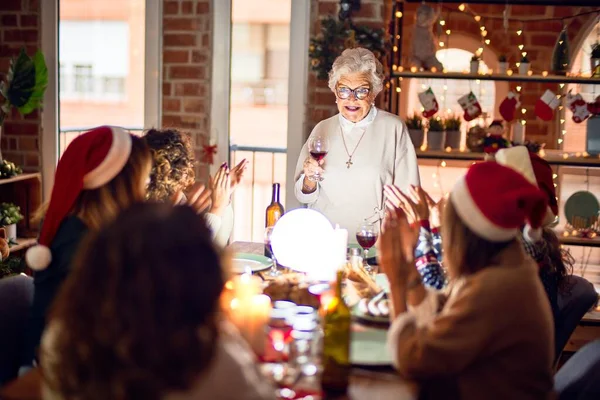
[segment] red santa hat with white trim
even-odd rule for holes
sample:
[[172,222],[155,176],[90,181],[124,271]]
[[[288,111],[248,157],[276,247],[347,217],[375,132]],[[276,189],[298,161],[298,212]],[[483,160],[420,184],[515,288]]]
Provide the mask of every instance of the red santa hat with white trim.
[[471,166],[465,175],[456,184],[450,195],[450,199],[457,213],[465,225],[477,235],[492,242],[504,242],[515,238],[523,225],[527,224],[524,234],[535,241],[541,236],[541,230],[542,222],[546,213],[547,201],[545,194],[521,175],[512,169],[494,162],[483,162]]
[[74,139],[64,152],[57,165],[50,202],[46,212],[37,245],[29,249],[26,253],[26,261],[29,267],[34,270],[42,270],[48,267],[52,259],[52,254],[49,248],[60,225],[73,208],[77,199],[82,191],[99,188],[109,182],[120,173],[126,164],[131,152],[132,143],[130,134],[123,129],[116,127],[102,126],[85,133]]
[[524,146],[516,146],[510,148],[502,149],[497,152],[495,156],[496,162],[511,168],[520,173],[530,182],[538,187],[547,195],[548,207],[542,226],[548,226],[553,224],[558,214],[558,204],[553,177],[554,173],[549,163],[536,154],[531,152]]

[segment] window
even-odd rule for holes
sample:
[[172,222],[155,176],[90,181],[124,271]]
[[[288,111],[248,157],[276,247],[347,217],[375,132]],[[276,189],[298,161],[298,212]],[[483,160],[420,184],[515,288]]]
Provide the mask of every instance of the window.
[[93,82],[92,65],[74,65],[74,80],[75,92],[81,94],[88,94],[93,92]]

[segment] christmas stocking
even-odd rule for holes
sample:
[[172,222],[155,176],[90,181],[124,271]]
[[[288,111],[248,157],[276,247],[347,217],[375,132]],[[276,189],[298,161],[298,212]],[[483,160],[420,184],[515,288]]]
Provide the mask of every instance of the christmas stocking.
[[482,108],[473,92],[471,92],[463,96],[458,99],[458,102],[461,106],[465,112],[463,117],[466,122],[470,121],[478,117],[482,112]]
[[560,102],[552,91],[546,90],[540,99],[537,100],[535,107],[535,114],[541,119],[545,121],[550,121],[553,117],[553,112],[558,106]]
[[515,116],[515,112],[520,103],[517,94],[511,91],[510,91],[505,99],[501,103],[499,107],[499,111],[501,115],[505,121],[509,122],[513,120]]
[[439,106],[436,98],[431,88],[428,88],[427,90],[418,94],[419,99],[424,109],[423,113],[423,117],[428,119],[435,115],[439,109]]
[[580,123],[589,117],[591,113],[588,109],[588,105],[583,99],[581,95],[579,94],[572,95],[570,90],[566,97],[567,107],[573,112],[572,118],[575,123]]

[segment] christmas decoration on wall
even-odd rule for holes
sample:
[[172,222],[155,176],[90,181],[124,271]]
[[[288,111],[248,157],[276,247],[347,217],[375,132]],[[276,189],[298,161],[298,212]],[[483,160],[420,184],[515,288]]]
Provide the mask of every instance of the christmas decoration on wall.
[[600,116],[600,96],[597,96],[594,102],[588,103],[588,111],[594,116]]
[[459,98],[458,102],[464,111],[465,112],[463,117],[466,122],[470,121],[476,118],[482,114],[482,110],[481,106],[473,92],[469,92],[469,93]]
[[554,48],[551,63],[551,69],[555,75],[566,75],[569,68],[570,59],[568,37],[566,26],[564,26],[558,37],[557,41]]
[[335,59],[347,48],[362,47],[369,49],[385,65],[386,50],[389,46],[383,29],[374,29],[364,26],[354,24],[351,19],[351,12],[360,8],[360,2],[357,0],[341,0],[339,18],[328,17],[321,19],[321,30],[318,35],[310,39],[309,52],[310,61],[312,70],[316,72],[318,80],[327,80],[329,72]]
[[214,163],[214,157],[217,153],[217,145],[215,144],[206,144],[202,146],[203,153],[202,162],[211,165]]
[[433,8],[425,4],[421,4],[416,12],[415,26],[413,32],[411,67],[422,68],[429,70],[434,69],[438,71],[443,71],[443,66],[436,57],[437,48],[433,30],[433,26],[439,15]]
[[587,104],[579,93],[573,95],[571,89],[566,96],[566,104],[569,109],[573,113],[572,118],[575,123],[580,123],[587,119],[591,114],[588,108],[588,104]]
[[536,101],[535,110],[535,114],[541,119],[545,121],[550,121],[553,117],[554,110],[557,108],[560,102],[558,97],[550,90],[546,90],[542,96]]
[[520,104],[519,97],[514,91],[510,91],[505,99],[501,103],[499,107],[499,111],[501,116],[503,117],[505,121],[509,122],[515,119],[515,115],[516,109]]
[[509,141],[504,137],[505,129],[502,120],[494,120],[490,125],[488,129],[488,133],[486,137],[483,142],[483,149],[485,153],[489,154],[493,154],[497,152],[500,148],[506,148],[511,146]]
[[423,117],[428,118],[428,119],[435,115],[439,110],[439,105],[434,93],[430,87],[426,90],[418,94],[418,97],[423,107],[423,114],[422,112]]

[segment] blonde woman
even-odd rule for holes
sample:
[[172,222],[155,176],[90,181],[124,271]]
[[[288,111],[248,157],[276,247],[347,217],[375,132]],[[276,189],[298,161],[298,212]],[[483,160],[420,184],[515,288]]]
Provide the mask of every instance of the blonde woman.
[[85,133],[73,140],[59,161],[57,166],[51,198],[43,219],[43,223],[37,245],[28,250],[26,257],[27,264],[34,270],[34,297],[26,334],[26,343],[21,360],[21,373],[33,365],[42,333],[45,327],[47,311],[71,269],[71,261],[83,237],[90,231],[96,231],[116,217],[119,212],[137,202],[144,201],[151,167],[151,156],[146,144],[140,139],[129,134],[121,128],[104,126]]
[[[403,190],[408,190],[409,185],[420,186],[419,173],[415,151],[408,134],[407,127],[398,116],[376,108],[373,102],[384,86],[382,65],[370,50],[362,48],[346,49],[334,62],[329,77],[329,87],[334,94],[339,114],[318,123],[313,130],[299,157],[295,174],[295,195],[300,202],[324,214],[333,223],[354,232],[365,219],[382,217],[384,206],[383,189],[385,185],[392,184]],[[311,144],[318,138],[326,140],[329,144],[326,156],[319,160],[310,156]]]

